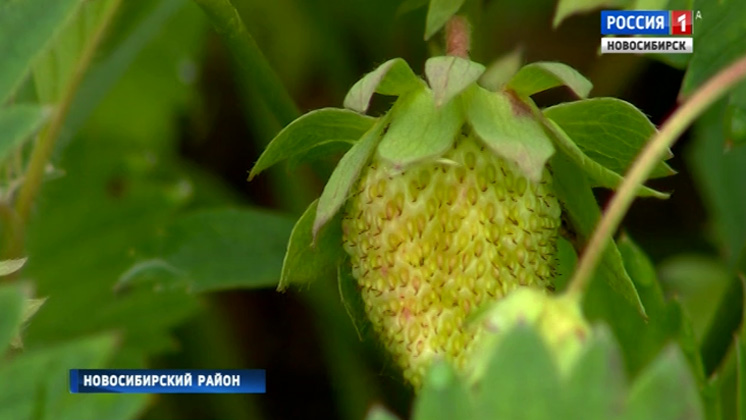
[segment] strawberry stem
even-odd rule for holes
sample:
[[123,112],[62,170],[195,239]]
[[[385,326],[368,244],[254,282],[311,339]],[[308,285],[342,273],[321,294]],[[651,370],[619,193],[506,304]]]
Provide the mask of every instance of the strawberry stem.
[[648,177],[655,166],[664,156],[667,150],[692,123],[713,103],[719,99],[736,84],[746,77],[746,56],[743,56],[711,78],[692,95],[663,125],[658,133],[648,142],[627,173],[622,183],[610,202],[585,249],[567,289],[567,293],[580,295],[587,286],[601,256],[635,197],[639,188]]
[[240,70],[246,73],[241,77],[246,77],[251,86],[262,86],[262,89],[256,89],[256,94],[261,95],[267,106],[283,127],[297,118],[300,113],[290,94],[284,86],[282,81],[272,68],[251,34],[247,29],[238,11],[230,0],[195,0],[196,4],[200,7],[211,22],[216,31],[221,35],[228,48],[233,55]]
[[455,15],[446,23],[446,55],[455,56],[468,59],[470,47],[470,26],[468,20],[462,16]]

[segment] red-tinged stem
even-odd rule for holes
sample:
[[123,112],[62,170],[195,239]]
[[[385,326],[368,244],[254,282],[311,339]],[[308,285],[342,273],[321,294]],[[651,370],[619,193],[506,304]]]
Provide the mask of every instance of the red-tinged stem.
[[470,49],[470,26],[466,18],[462,16],[455,15],[446,23],[446,51],[447,55],[468,58]]

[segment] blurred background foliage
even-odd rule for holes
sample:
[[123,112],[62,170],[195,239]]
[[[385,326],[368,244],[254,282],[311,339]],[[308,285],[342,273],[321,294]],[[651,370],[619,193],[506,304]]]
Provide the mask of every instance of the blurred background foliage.
[[[340,300],[335,278],[323,279],[305,291],[275,292],[286,244],[295,219],[320,192],[335,160],[272,170],[247,184],[248,171],[270,139],[298,113],[326,106],[339,107],[347,90],[361,75],[391,57],[404,57],[417,72],[439,41],[424,42],[425,1],[301,0],[233,0],[241,18],[295,104],[278,113],[276,92],[252,79],[196,3],[184,0],[60,1],[55,10],[42,1],[30,0],[60,25],[50,23],[42,54],[30,58],[34,68],[13,86],[4,106],[32,103],[47,105],[28,125],[39,128],[47,118],[59,122],[51,163],[42,170],[44,181],[25,223],[3,216],[2,233],[5,256],[29,256],[23,271],[7,278],[49,299],[23,330],[23,350],[11,349],[0,362],[0,418],[183,418],[362,418],[375,402],[406,418],[411,411],[412,395],[380,348],[362,327],[362,341]],[[740,326],[746,231],[746,147],[738,146],[738,126],[724,128],[724,116],[740,111],[725,100],[712,109],[674,148],[671,165],[679,175],[652,182],[653,187],[674,192],[670,200],[639,199],[624,221],[624,232],[649,254],[658,277],[642,283],[633,275],[652,320],[646,324],[626,305],[586,308],[592,318],[627,320],[611,326],[625,353],[627,373],[635,376],[682,328],[680,310],[691,327],[690,353],[701,353],[703,368],[698,384],[717,401],[708,412],[734,419],[736,368],[733,338]],[[572,16],[553,29],[555,0],[502,1],[467,1],[467,7],[475,7],[472,59],[486,64],[519,50],[523,61],[554,60],[570,64],[594,82],[593,96],[614,96],[630,101],[659,126],[676,106],[685,74],[681,60],[675,66],[647,57],[598,54],[598,11]],[[143,368],[264,368],[269,372],[266,396],[229,395],[68,395],[66,369],[93,367]],[[15,145],[2,164],[3,210],[17,190],[33,144]],[[8,13],[0,26],[0,51],[16,60],[14,40],[28,38]],[[572,99],[568,91],[557,89],[535,96],[540,107]],[[736,53],[746,51],[743,25],[731,25]],[[373,115],[388,108],[387,98],[374,99]],[[680,8],[703,8],[715,14],[714,5],[676,3]],[[622,253],[636,253],[634,242],[620,241]],[[689,92],[703,81],[686,76]],[[599,203],[606,202],[610,193],[598,190]],[[13,1],[3,1],[1,10],[11,10]],[[48,135],[50,123],[36,137]]]

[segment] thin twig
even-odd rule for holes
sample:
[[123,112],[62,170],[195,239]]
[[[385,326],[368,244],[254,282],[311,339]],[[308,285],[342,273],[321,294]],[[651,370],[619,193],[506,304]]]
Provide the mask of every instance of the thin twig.
[[[49,124],[43,129],[38,138],[31,153],[30,160],[24,178],[24,182],[20,189],[15,207],[22,228],[27,222],[34,199],[42,183],[47,165],[78,89],[88,69],[110,23],[119,5],[121,0],[114,0],[108,8],[91,40],[84,48],[69,82],[58,104],[54,110]],[[21,244],[16,244],[16,251],[22,248]],[[20,234],[17,238],[23,238]]]
[[679,137],[706,109],[746,76],[746,55],[711,78],[690,97],[664,124],[658,133],[646,146],[632,165],[620,187],[611,200],[603,216],[586,247],[567,290],[570,293],[582,293],[587,284],[614,232],[632,203],[640,185],[646,180],[658,161],[663,158],[666,151]]
[[283,127],[298,117],[300,113],[293,100],[280,79],[271,67],[252,36],[246,28],[238,12],[229,0],[194,0],[202,9],[208,17],[216,31],[222,36],[226,45],[231,51],[241,71],[245,72],[256,88],[255,93],[261,96],[264,102]]

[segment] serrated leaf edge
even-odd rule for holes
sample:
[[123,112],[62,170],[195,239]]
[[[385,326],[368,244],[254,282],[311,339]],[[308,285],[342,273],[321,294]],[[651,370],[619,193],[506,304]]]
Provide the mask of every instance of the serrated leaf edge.
[[[279,143],[287,141],[285,135],[298,124],[304,123],[307,118],[314,118],[324,113],[334,112],[349,113],[350,116],[355,115],[363,119],[369,119],[371,127],[375,122],[375,118],[339,108],[329,107],[318,109],[309,112],[297,118],[282,129],[270,142],[260,156],[252,168],[247,179],[250,181],[260,173],[278,163],[291,158],[298,154],[309,150],[321,143],[317,143],[292,150],[291,153],[279,159],[265,163],[266,157],[268,153],[273,152],[277,149],[281,149],[284,145]],[[335,140],[355,140],[353,139],[326,139],[322,141]]]
[[[587,98],[593,87],[593,83],[571,66],[561,62],[549,61],[537,61],[522,66],[510,79],[507,83],[508,87],[516,91],[521,96],[530,96],[535,94],[555,87],[566,86],[581,99]],[[527,72],[534,68],[540,70],[556,79],[556,84],[533,91],[526,92],[516,88],[514,84],[516,80],[520,78],[523,72]],[[576,83],[570,84],[568,80],[559,73],[558,69],[562,69],[568,71],[573,74],[582,85]]]
[[404,59],[398,57],[389,60],[380,65],[373,71],[365,75],[354,84],[348,92],[343,102],[343,107],[362,114],[367,112],[373,94],[378,93],[401,95],[412,89],[407,89],[396,92],[380,92],[379,88],[389,75],[391,71],[396,66],[400,66],[410,80],[413,88],[417,85],[424,85],[424,81],[418,78]]
[[[543,118],[544,126],[552,135],[551,137],[560,151],[577,164],[586,174],[591,179],[598,183],[599,186],[615,190],[624,181],[622,176],[595,161],[586,155],[564,131],[558,124],[548,117]],[[669,193],[660,192],[644,185],[641,185],[637,192],[637,196],[644,197],[652,197],[660,199],[666,199],[670,197]],[[614,185],[609,185],[604,179],[600,178],[600,174],[604,174],[613,180]]]

